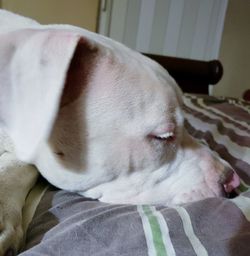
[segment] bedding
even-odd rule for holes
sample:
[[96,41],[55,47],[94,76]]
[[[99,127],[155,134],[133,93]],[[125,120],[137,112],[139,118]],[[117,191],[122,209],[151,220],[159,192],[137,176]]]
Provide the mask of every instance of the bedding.
[[178,255],[182,256],[203,255],[221,255],[238,256],[249,255],[250,249],[250,192],[249,188],[250,180],[250,104],[238,99],[220,98],[190,94],[186,94],[184,98],[184,113],[186,118],[185,125],[191,135],[207,145],[217,154],[231,165],[239,175],[241,179],[241,185],[236,192],[239,196],[230,198],[211,198],[196,202],[173,207],[169,207],[161,205],[112,205],[85,198],[74,193],[58,190],[50,185],[37,207],[34,217],[28,228],[26,244],[21,255],[105,255]]

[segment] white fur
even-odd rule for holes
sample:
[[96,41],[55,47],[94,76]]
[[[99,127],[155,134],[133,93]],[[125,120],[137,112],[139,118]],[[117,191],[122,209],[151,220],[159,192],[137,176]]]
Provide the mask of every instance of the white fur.
[[[0,213],[0,221],[8,213],[9,218],[4,218],[2,224],[10,236],[0,233],[0,255],[10,247],[19,248],[20,231],[15,237],[13,226],[20,224],[12,222],[16,211],[21,219],[21,208],[27,192],[36,179],[35,168],[21,163],[21,166],[26,166],[25,175],[18,176],[17,180],[13,180],[16,172],[20,174],[20,170],[9,163],[13,160],[3,160],[4,154],[9,154],[13,157],[35,165],[43,176],[55,186],[110,203],[121,203],[144,204],[148,203],[173,204],[191,201],[213,196],[220,196],[222,191],[218,182],[220,174],[225,171],[225,167],[211,155],[209,151],[198,144],[184,131],[183,124],[181,93],[175,82],[161,66],[145,57],[112,40],[76,27],[65,25],[53,25],[43,26],[34,21],[2,10],[0,14],[0,76],[1,80],[0,111],[0,123],[4,133],[0,138],[7,140],[6,133],[12,139],[16,153],[4,143],[1,162],[5,166],[0,174],[0,185],[2,181],[6,186],[0,186],[0,205],[3,209]],[[73,72],[70,67],[73,56],[84,38],[90,54],[86,59],[83,52],[81,57],[84,63],[91,62],[87,84],[80,83],[84,88],[82,92],[64,105],[60,105],[67,73]],[[13,210],[11,205],[5,202],[18,202],[19,208]],[[14,186],[21,181],[19,190]],[[9,189],[12,193],[6,193],[4,189]],[[91,55],[95,48],[98,53]],[[85,79],[80,75],[79,79]]]

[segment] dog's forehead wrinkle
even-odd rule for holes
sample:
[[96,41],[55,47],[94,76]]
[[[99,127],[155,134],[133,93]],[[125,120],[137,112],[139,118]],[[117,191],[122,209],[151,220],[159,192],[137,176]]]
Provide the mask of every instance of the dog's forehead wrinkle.
[[[162,91],[164,95],[168,95],[167,91],[169,91],[169,85],[162,85],[161,81],[157,78],[154,68],[149,67],[143,68],[144,64],[140,69],[126,65],[127,63],[123,64],[121,60],[117,60],[117,56],[110,54],[100,60],[102,61],[98,65],[99,67],[94,79],[91,84],[93,85],[93,95],[100,98],[105,105],[116,106],[126,113],[130,112],[131,117],[133,115],[137,108],[142,110],[151,102],[156,105],[160,105],[160,101],[167,102],[173,97],[168,96],[163,100],[158,99],[162,96]],[[132,58],[132,63],[142,62],[140,58],[136,59]],[[159,109],[163,108],[165,106],[159,106]],[[147,74],[144,69],[147,69]],[[111,97],[111,103],[109,102]]]
[[[158,95],[157,91],[152,84],[145,84],[142,79],[138,76],[130,78],[130,76],[126,76],[120,75],[119,78],[114,70],[107,75],[107,71],[103,73],[104,70],[99,70],[98,78],[94,79],[93,84],[93,88],[90,92],[90,96],[89,101],[95,101],[92,107],[97,109],[102,104],[109,109],[113,109],[112,111],[121,112],[128,115],[133,116],[138,112],[145,112],[147,108],[153,105],[159,105],[158,99]],[[114,81],[113,77],[116,77],[115,81]],[[149,101],[153,104],[148,104]]]

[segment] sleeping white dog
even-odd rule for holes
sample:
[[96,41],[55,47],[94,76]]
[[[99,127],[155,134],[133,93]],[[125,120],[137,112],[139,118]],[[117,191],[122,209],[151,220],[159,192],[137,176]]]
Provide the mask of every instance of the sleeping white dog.
[[28,193],[36,181],[38,174],[37,170],[52,184],[59,188],[80,193],[85,196],[110,203],[149,204],[159,204],[172,205],[217,196],[223,196],[223,185],[228,190],[237,185],[238,181],[229,166],[217,159],[204,147],[194,141],[183,128],[182,103],[182,95],[175,82],[163,68],[153,61],[112,40],[79,28],[65,25],[53,25],[43,26],[32,20],[1,10],[0,15],[0,129],[0,154],[0,256],[10,248],[18,248],[23,234],[21,223],[23,206]]

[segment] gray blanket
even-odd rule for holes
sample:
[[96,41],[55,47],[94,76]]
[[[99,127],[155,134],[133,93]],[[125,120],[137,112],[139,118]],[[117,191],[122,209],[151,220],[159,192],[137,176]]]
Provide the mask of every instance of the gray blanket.
[[93,256],[108,255],[163,255],[190,256],[194,255],[239,256],[250,256],[250,192],[249,188],[250,180],[250,105],[239,100],[187,95],[185,101],[186,126],[191,134],[204,142],[232,165],[241,178],[241,185],[238,191],[241,195],[233,199],[221,198],[212,198],[171,208],[163,206],[140,205],[136,206],[126,205],[111,205],[88,199],[72,193],[58,190],[52,187],[46,192],[38,207],[28,230],[26,247],[20,255],[89,255]]

